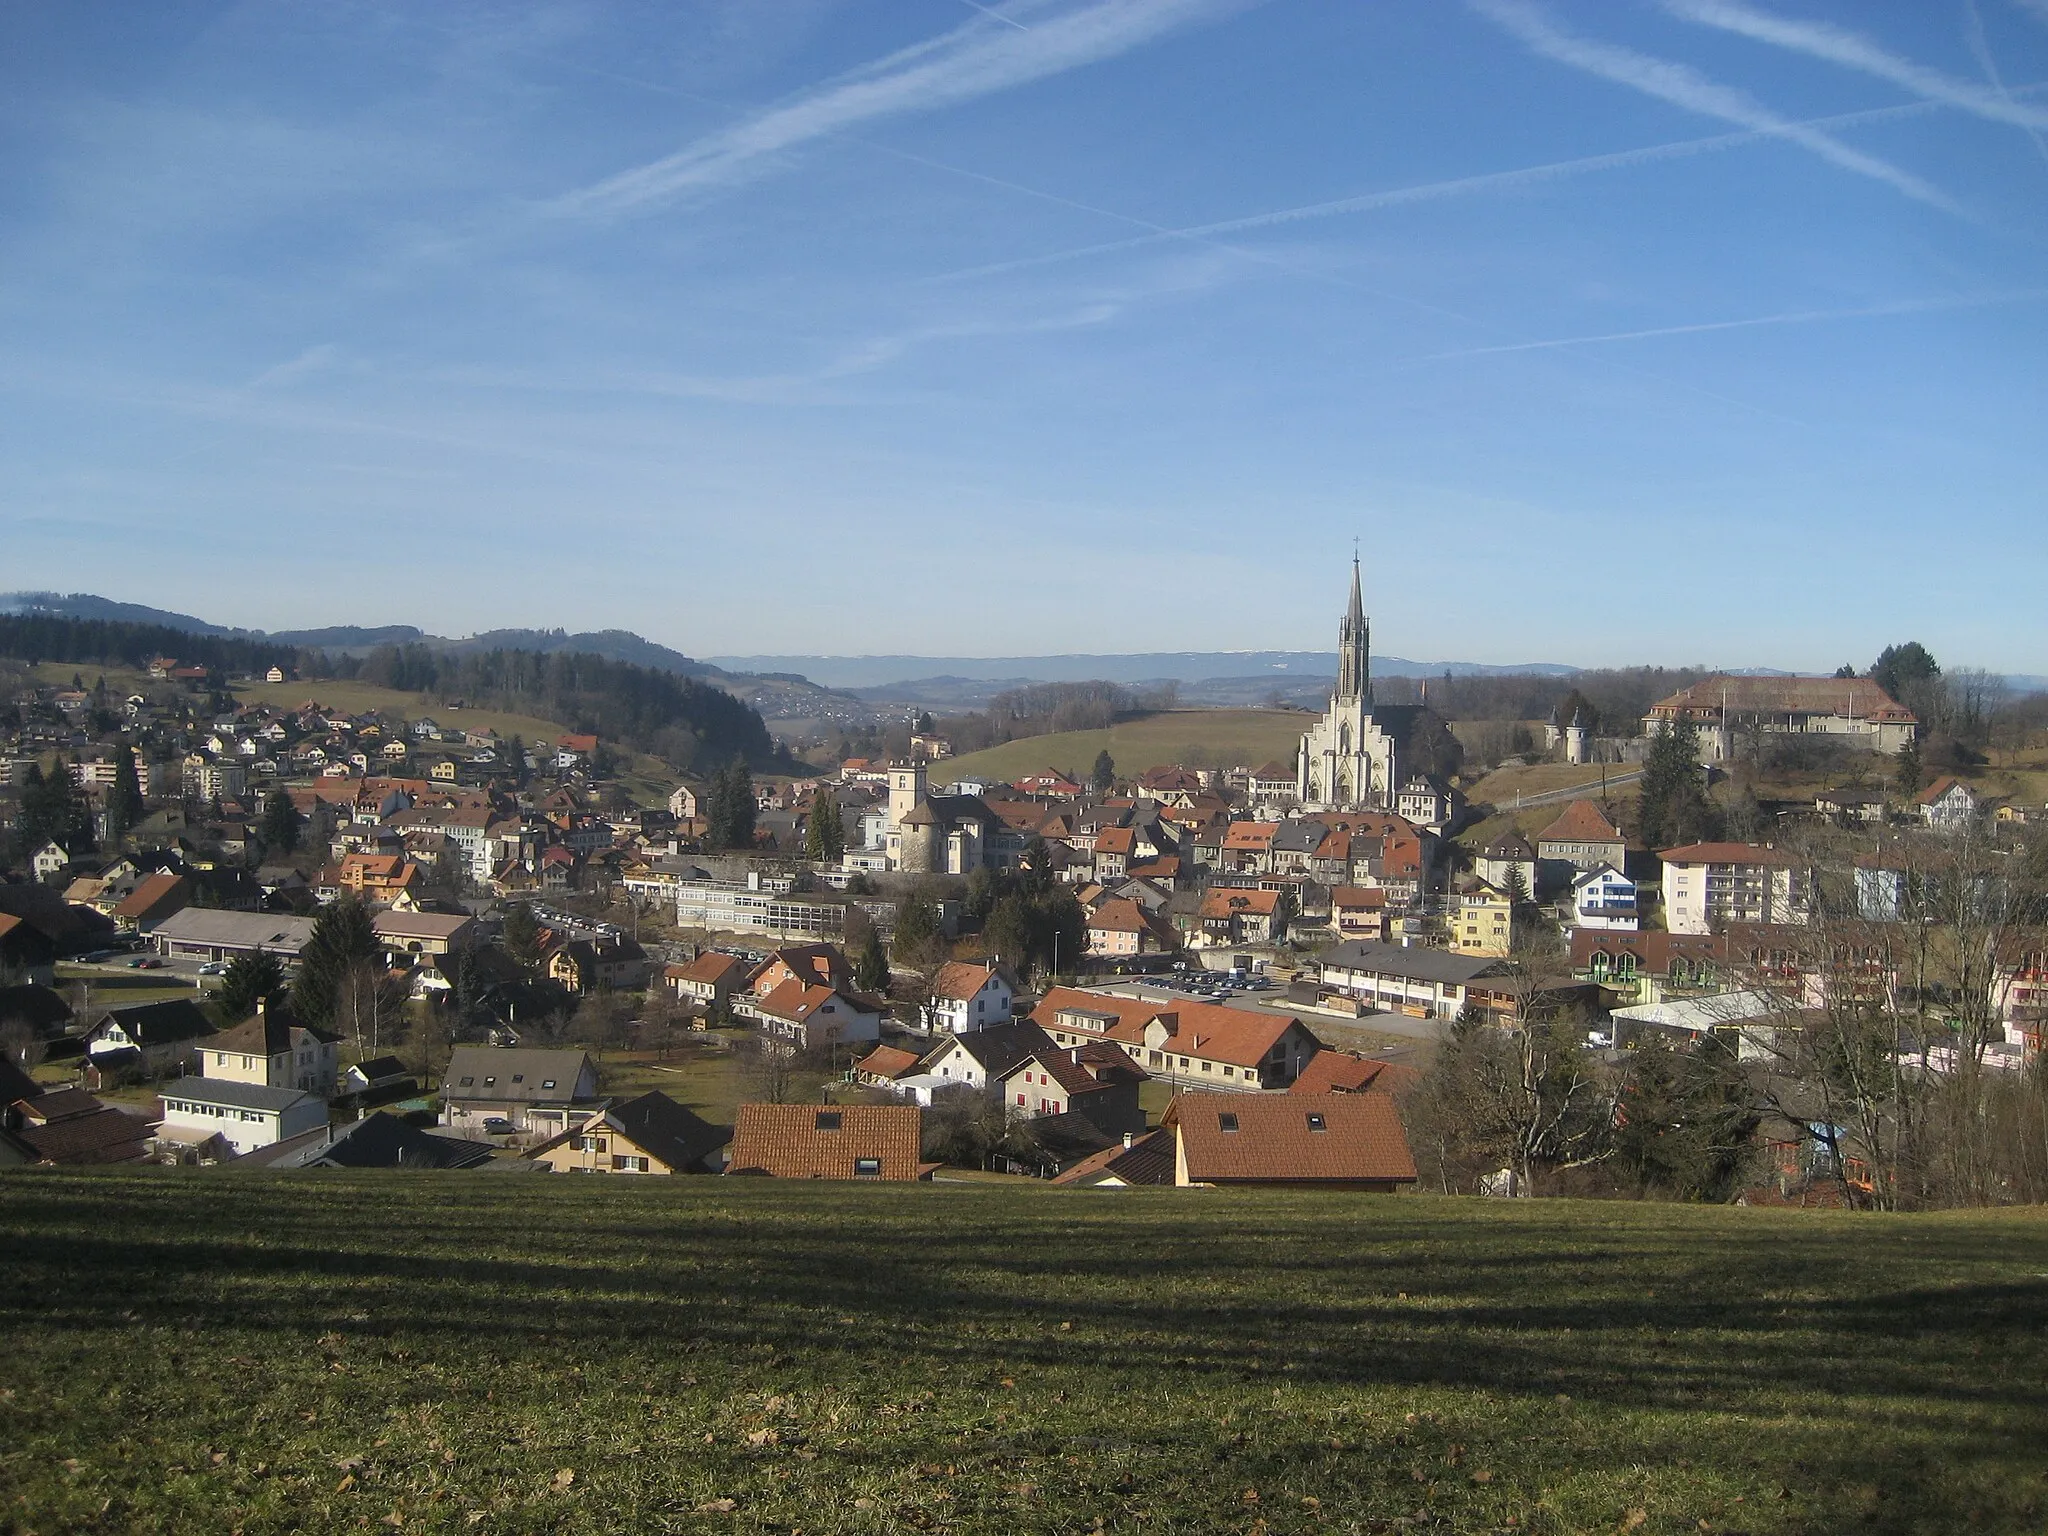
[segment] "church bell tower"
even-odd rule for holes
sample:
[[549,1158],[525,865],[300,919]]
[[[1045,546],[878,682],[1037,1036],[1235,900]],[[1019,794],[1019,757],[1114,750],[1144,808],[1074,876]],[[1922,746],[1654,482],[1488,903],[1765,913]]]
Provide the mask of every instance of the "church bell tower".
[[1340,627],[1339,664],[1337,699],[1338,703],[1371,702],[1370,654],[1370,625],[1363,612],[1360,572],[1358,558],[1355,554],[1348,610]]

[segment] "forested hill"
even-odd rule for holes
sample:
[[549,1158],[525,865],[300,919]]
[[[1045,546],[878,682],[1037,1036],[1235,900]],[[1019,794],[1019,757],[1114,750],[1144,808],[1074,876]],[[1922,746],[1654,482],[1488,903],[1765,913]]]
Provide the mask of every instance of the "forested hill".
[[708,770],[741,755],[758,768],[778,766],[784,758],[757,712],[723,689],[692,678],[587,653],[561,651],[548,654],[512,649],[453,653],[422,645],[377,648],[364,658],[337,658],[326,673],[399,690],[465,700],[469,705],[520,712],[573,723],[575,727],[662,757],[680,769]]
[[545,654],[509,648],[449,653],[421,644],[379,647],[365,656],[341,655],[240,636],[199,635],[164,625],[32,614],[0,615],[0,658],[87,666],[145,668],[154,657],[167,656],[222,673],[260,673],[275,664],[293,670],[309,682],[325,678],[357,680],[421,695],[559,720],[577,730],[663,757],[680,771],[708,771],[742,755],[758,769],[782,766],[784,758],[757,712],[723,689],[695,679],[591,654],[567,651]]

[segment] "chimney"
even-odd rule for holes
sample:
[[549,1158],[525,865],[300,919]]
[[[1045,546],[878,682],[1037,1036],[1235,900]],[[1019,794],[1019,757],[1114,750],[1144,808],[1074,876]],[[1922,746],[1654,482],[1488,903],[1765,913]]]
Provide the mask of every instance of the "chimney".
[[1134,1133],[1127,1131],[1122,1135],[1122,1147],[1127,1150],[1133,1146],[1135,1138]]
[[267,997],[259,995],[256,1004],[255,1012],[258,1017],[264,1017],[266,1013]]

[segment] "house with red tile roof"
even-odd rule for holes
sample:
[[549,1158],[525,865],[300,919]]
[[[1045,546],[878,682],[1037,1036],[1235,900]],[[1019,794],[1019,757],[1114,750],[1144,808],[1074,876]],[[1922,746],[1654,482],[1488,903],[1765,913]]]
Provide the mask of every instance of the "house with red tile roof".
[[1592,799],[1572,801],[1561,815],[1537,834],[1536,845],[1539,886],[1546,891],[1568,884],[1576,875],[1606,864],[1618,870],[1625,867],[1626,839]]
[[1255,1098],[1208,1092],[1178,1094],[1160,1123],[1175,1135],[1175,1183],[1180,1186],[1225,1185],[1324,1189],[1388,1194],[1417,1180],[1416,1166],[1391,1095],[1380,1093],[1289,1094]]
[[1111,896],[1099,901],[1086,916],[1088,954],[1109,957],[1172,953],[1179,947],[1179,940],[1170,923],[1157,914],[1148,911],[1135,900],[1120,896]]
[[1286,921],[1287,893],[1277,889],[1253,889],[1213,886],[1201,897],[1195,941],[1205,947],[1227,947],[1243,944],[1266,944],[1276,942]]
[[923,1022],[928,1032],[958,1034],[1009,1023],[1017,985],[1014,975],[1000,961],[985,965],[954,961],[942,964],[934,974],[923,1010]]
[[190,900],[190,887],[183,875],[162,870],[139,881],[130,894],[116,905],[112,914],[117,924],[123,931],[147,935],[164,920],[185,909]]
[[826,1045],[878,1043],[881,1014],[872,1001],[851,990],[813,985],[793,977],[763,996],[748,997],[736,1002],[735,1013],[758,1024],[772,1041],[798,1053]]
[[997,1079],[999,1094],[1013,1116],[1027,1119],[1076,1113],[1106,1135],[1116,1136],[1145,1130],[1145,1115],[1139,1103],[1139,1086],[1149,1076],[1123,1048],[1105,1041],[1092,1041],[1081,1045],[1042,1049],[1010,1065]]
[[1052,1184],[1092,1188],[1119,1188],[1173,1185],[1175,1172],[1175,1137],[1173,1131],[1161,1129],[1143,1135],[1127,1134],[1120,1144],[1098,1152],[1053,1177]]
[[921,1111],[914,1106],[841,1106],[743,1104],[739,1108],[725,1171],[727,1175],[809,1179],[913,1181],[931,1176],[921,1157]]
[[728,1002],[735,991],[743,989],[753,968],[752,962],[717,950],[706,950],[690,962],[665,966],[663,980],[665,985],[678,999],[707,1008],[714,1008]]
[[1405,1094],[1420,1084],[1422,1074],[1412,1067],[1365,1057],[1353,1052],[1325,1049],[1314,1056],[1287,1091],[1298,1095],[1373,1092]]
[[1031,1017],[1059,1046],[1068,1047],[1104,1039],[1121,1046],[1153,1077],[1181,1086],[1248,1092],[1288,1087],[1323,1044],[1299,1019],[1286,1015],[1187,1001],[1166,1002],[1074,988],[1053,987],[1040,1000]]

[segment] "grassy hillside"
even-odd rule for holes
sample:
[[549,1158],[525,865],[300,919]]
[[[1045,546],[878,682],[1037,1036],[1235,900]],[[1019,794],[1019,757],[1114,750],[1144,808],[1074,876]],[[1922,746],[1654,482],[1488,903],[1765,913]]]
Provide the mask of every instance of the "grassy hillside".
[[1098,753],[1107,748],[1121,773],[1132,774],[1159,765],[1226,766],[1240,763],[1255,767],[1275,758],[1291,761],[1311,717],[1291,711],[1229,709],[1163,711],[1121,722],[1107,729],[1057,733],[1012,742],[942,763],[935,772],[941,777],[1007,780],[1046,766],[1080,777],[1089,773]]
[[0,1313],[9,1347],[0,1393],[0,1531],[808,1532],[1609,1531],[2038,1531],[2048,1502],[2048,1219],[2039,1211],[1891,1219],[1759,1210],[1234,1193],[552,1179],[482,1175],[290,1176],[156,1173],[0,1176]]

